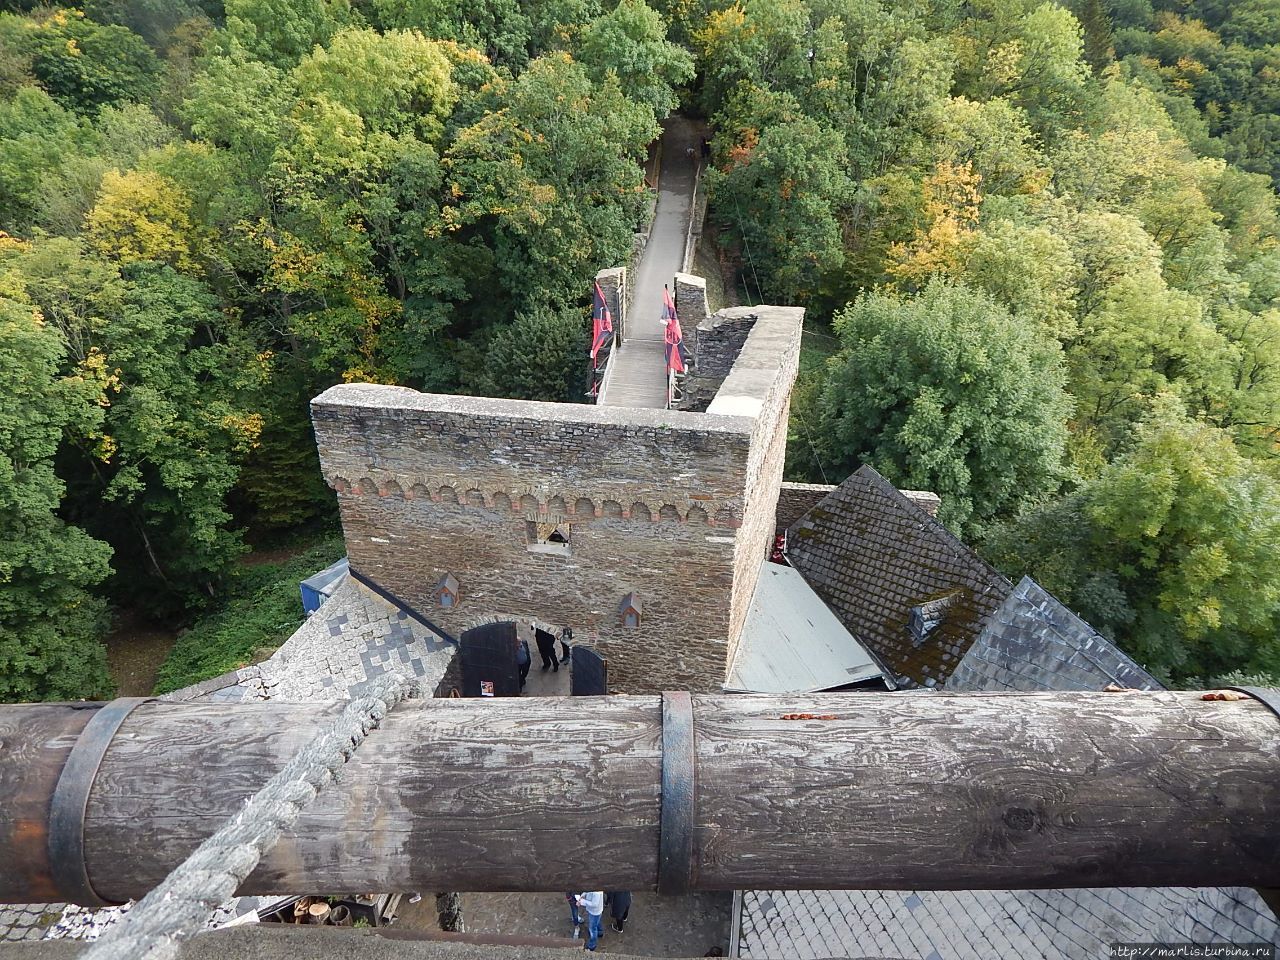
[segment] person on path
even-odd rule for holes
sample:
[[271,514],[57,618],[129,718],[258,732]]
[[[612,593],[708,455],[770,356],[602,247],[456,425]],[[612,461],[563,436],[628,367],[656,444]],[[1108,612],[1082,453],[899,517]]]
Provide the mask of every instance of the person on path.
[[542,659],[542,672],[550,668],[558,673],[559,665],[556,653],[556,639],[554,634],[539,627],[535,627],[535,634],[536,644]]
[[578,892],[566,892],[565,895],[569,905],[571,918],[573,926],[573,939],[580,938],[581,918],[577,900]]
[[563,655],[560,660],[561,664],[566,663],[570,660],[570,644],[573,635],[572,630],[569,626],[565,626],[562,630],[560,636],[560,644],[562,649]]
[[606,901],[609,905],[612,919],[611,927],[615,932],[622,933],[627,920],[632,900],[632,894],[628,891],[615,891],[606,893]]
[[602,919],[604,904],[604,895],[603,891],[584,892],[576,898],[578,905],[585,908],[587,915],[587,927],[588,933],[585,948],[590,951],[595,951],[598,942],[602,935]]
[[516,653],[520,684],[520,688],[522,691],[526,684],[526,680],[531,666],[531,653],[527,640],[519,639],[517,642],[517,649]]

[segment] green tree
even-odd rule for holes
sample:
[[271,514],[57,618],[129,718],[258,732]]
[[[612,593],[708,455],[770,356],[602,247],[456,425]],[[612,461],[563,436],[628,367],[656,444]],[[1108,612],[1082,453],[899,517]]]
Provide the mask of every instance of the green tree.
[[348,28],[334,37],[329,48],[306,56],[291,76],[298,95],[267,173],[274,212],[254,232],[267,256],[267,283],[283,295],[285,320],[315,370],[349,379],[390,379],[383,337],[392,334],[412,292],[410,272],[442,233],[439,190],[442,178],[437,147],[458,92],[444,43],[427,40],[415,30],[384,34]]
[[517,315],[513,322],[498,329],[486,353],[484,392],[519,399],[568,402],[581,402],[587,386],[586,346],[589,335],[587,318],[580,309],[542,310]]
[[535,58],[545,53],[560,50],[572,50],[577,48],[580,35],[584,28],[600,14],[602,5],[600,0],[524,0],[520,7],[529,18],[531,31],[530,42],[530,55]]
[[358,115],[369,132],[412,133],[427,142],[438,141],[457,95],[451,80],[451,65],[440,44],[429,40],[416,30],[398,31],[381,34],[365,29],[346,29],[334,35],[327,48],[319,48],[305,57],[293,72],[294,86],[303,102],[325,99]]
[[451,40],[480,50],[493,62],[512,67],[522,67],[528,60],[532,25],[519,0],[372,0],[377,22],[385,29],[416,29],[434,39]]
[[223,573],[243,549],[226,505],[242,461],[259,434],[263,420],[244,398],[256,385],[253,349],[200,282],[153,263],[133,265],[123,277],[115,266],[85,254],[82,241],[54,238],[11,252],[0,261],[0,282],[22,292],[67,345],[61,374],[95,389],[91,407],[99,413],[93,422],[68,425],[66,433],[72,448],[64,457],[70,482],[63,515],[114,547],[121,596],[147,594],[151,610],[183,606],[195,596],[213,594]]
[[1131,446],[1095,478],[1064,498],[1046,503],[991,531],[983,549],[1009,573],[1029,572],[1160,676],[1176,681],[1238,670],[1275,673],[1280,671],[1280,489],[1273,478],[1239,453],[1226,432],[1186,418],[1180,402],[1166,395],[1136,430]]
[[103,474],[110,477],[101,496],[119,507],[132,524],[149,573],[182,599],[197,589],[212,597],[220,580],[244,548],[226,505],[242,462],[262,431],[262,416],[243,403],[242,392],[252,384],[252,369],[238,330],[229,326],[200,282],[155,265],[134,269],[123,285],[121,307],[102,334],[102,349],[120,379],[105,421],[117,449]]
[[1083,93],[1087,70],[1082,59],[1083,39],[1080,25],[1071,12],[1060,5],[1029,0],[989,0],[972,5],[974,15],[959,39],[962,48],[958,82],[960,92],[980,100],[1005,95],[1047,125],[1053,123],[1059,113],[1072,110]]
[[975,237],[959,276],[969,284],[987,291],[1011,311],[1016,311],[1038,321],[1060,342],[1072,340],[1079,333],[1075,292],[1079,268],[1066,241],[1049,227],[1002,219],[986,225]]
[[666,40],[666,27],[660,15],[641,0],[621,0],[613,10],[594,21],[584,33],[578,56],[596,81],[600,82],[611,73],[617,77],[623,92],[629,99],[647,104],[659,119],[666,117],[679,101],[674,89],[692,78],[694,70],[692,57],[684,48]]
[[1115,53],[1112,43],[1112,28],[1110,18],[1102,0],[1081,0],[1077,16],[1081,25],[1083,37],[1083,55],[1095,75],[1100,75],[1114,60]]
[[336,31],[351,21],[351,12],[348,0],[224,0],[227,34],[234,43],[258,59],[278,67],[289,68],[317,46],[326,44]]
[[778,298],[783,302],[799,302],[818,291],[824,276],[842,266],[845,256],[841,218],[853,197],[854,184],[848,173],[848,162],[843,135],[805,117],[765,128],[755,143],[749,142],[733,154],[728,170],[711,170],[707,184],[718,215],[731,238],[738,242],[764,297]]
[[64,488],[54,471],[54,460],[65,430],[90,428],[95,411],[82,378],[60,376],[65,347],[55,327],[45,324],[33,307],[10,299],[0,299],[0,508],[0,702],[105,697],[111,691],[104,646],[97,640],[106,624],[106,606],[89,592],[109,574],[110,548],[58,518]]
[[31,47],[31,72],[39,84],[56,100],[68,109],[91,114],[107,104],[148,101],[159,88],[160,62],[145,41],[126,27],[99,24],[85,17],[82,11],[60,9],[49,14],[29,36]]
[[210,57],[202,70],[193,80],[181,111],[195,135],[205,141],[226,149],[239,161],[244,178],[261,177],[270,163],[285,131],[285,117],[295,98],[291,76],[268,63],[240,55]]
[[65,236],[75,236],[83,228],[85,218],[97,199],[104,176],[109,169],[128,169],[135,165],[144,154],[172,142],[178,134],[148,108],[139,104],[103,107],[93,124],[92,139],[77,152],[67,151],[62,155],[59,169],[42,176],[37,200],[37,225],[50,232]]
[[1198,411],[1205,412],[1221,406],[1229,391],[1231,347],[1202,310],[1201,304],[1191,295],[1170,289],[1158,275],[1126,277],[1112,286],[1099,306],[1083,324],[1081,334],[1068,349],[1071,385],[1082,424],[1103,429],[1112,439],[1119,439],[1131,424],[1145,414],[1153,397],[1160,392],[1175,392]]
[[1056,490],[1062,482],[1066,421],[1071,411],[1059,345],[1035,323],[1013,315],[987,295],[936,280],[912,300],[890,293],[865,294],[837,315],[834,325],[843,347],[829,362],[817,402],[813,436],[830,476],[844,476],[863,463],[871,464],[897,486],[935,491],[942,497],[941,519],[958,531],[1015,511],[1023,503]]
[[176,184],[164,177],[151,172],[133,171],[123,174],[111,169],[104,175],[98,201],[86,218],[86,232],[93,250],[122,264],[155,261],[190,270],[196,266],[191,251],[195,233],[190,216],[190,200]]
[[518,312],[529,312],[544,305],[562,306],[578,302],[589,288],[590,279],[603,264],[622,262],[629,254],[632,233],[643,203],[642,175],[638,160],[658,129],[650,108],[624,98],[614,78],[598,86],[592,83],[584,68],[562,53],[537,59],[515,82],[495,85],[492,94],[498,107],[456,136],[444,157],[450,206],[443,212],[447,229],[486,236],[501,286]]
[[79,154],[89,137],[85,125],[70,111],[61,106],[44,91],[34,87],[23,87],[9,100],[0,102],[0,229],[15,233],[25,233],[32,224],[40,204],[42,185],[48,180],[58,178],[64,161]]

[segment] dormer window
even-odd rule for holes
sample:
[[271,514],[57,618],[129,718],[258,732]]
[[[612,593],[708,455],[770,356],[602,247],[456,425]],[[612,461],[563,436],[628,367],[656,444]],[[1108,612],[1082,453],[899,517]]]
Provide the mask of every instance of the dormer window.
[[442,608],[449,609],[456,607],[460,599],[459,581],[451,573],[446,573],[440,580],[435,589],[435,596],[437,601]]
[[533,521],[526,521],[526,529],[527,549],[531,552],[566,556],[570,556],[571,536],[572,532],[571,524],[567,522],[555,523],[545,523]]
[[631,629],[638,629],[641,624],[642,615],[641,600],[635,592],[631,592],[624,597],[620,607],[620,618],[622,626]]
[[948,613],[961,597],[962,591],[957,590],[950,593],[912,606],[909,614],[908,627],[914,646],[921,646],[933,631],[945,621]]

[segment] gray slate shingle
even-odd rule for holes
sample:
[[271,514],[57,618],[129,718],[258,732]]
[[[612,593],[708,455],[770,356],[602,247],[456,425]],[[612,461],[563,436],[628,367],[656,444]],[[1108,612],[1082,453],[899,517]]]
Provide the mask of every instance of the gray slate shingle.
[[[872,468],[864,465],[786,531],[786,557],[854,636],[876,656],[899,687],[943,686],[989,619],[1013,589],[1010,583],[911,499],[903,495]],[[917,646],[909,629],[912,606],[955,595],[941,623]]]

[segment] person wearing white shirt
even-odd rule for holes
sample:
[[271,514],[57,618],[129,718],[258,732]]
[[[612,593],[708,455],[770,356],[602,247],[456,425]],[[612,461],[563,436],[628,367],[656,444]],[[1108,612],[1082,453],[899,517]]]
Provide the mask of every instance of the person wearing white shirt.
[[594,891],[581,893],[577,898],[577,903],[584,908],[587,914],[587,921],[588,935],[585,946],[587,950],[594,951],[602,934],[602,917],[604,906],[604,891]]

